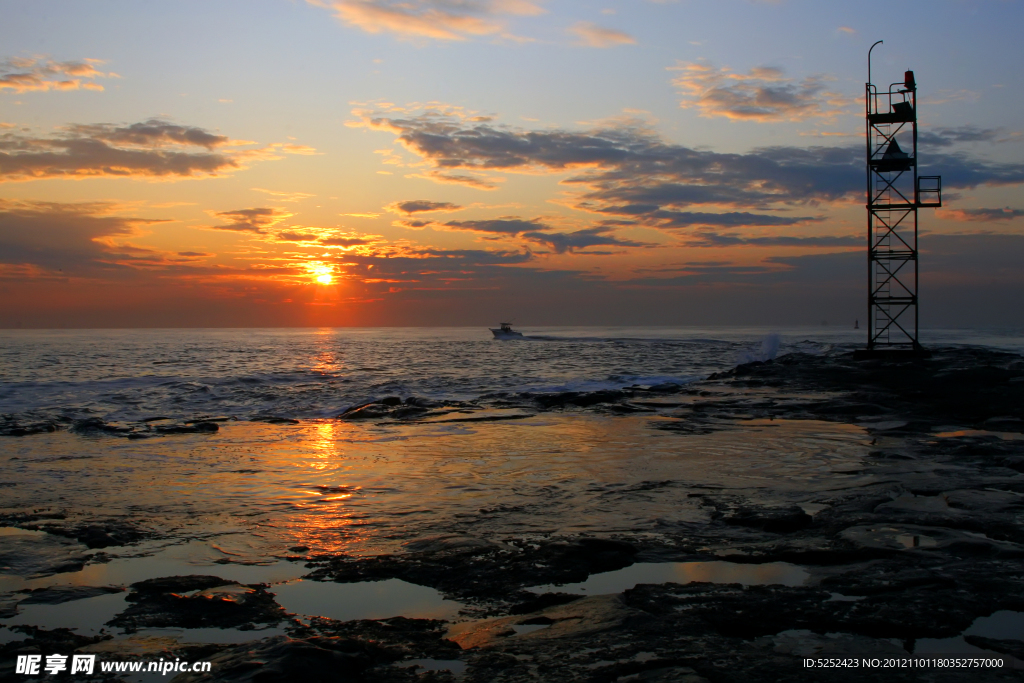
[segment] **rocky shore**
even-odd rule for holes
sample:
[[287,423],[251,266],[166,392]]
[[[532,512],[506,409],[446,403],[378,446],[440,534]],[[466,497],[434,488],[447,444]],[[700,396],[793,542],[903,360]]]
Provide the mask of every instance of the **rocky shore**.
[[[906,657],[933,640],[945,655],[980,651],[1019,664],[1024,652],[1020,634],[962,635],[980,618],[1024,609],[1024,359],[1014,354],[978,349],[937,349],[929,358],[856,360],[848,353],[786,355],[770,362],[746,364],[698,383],[585,393],[492,395],[475,402],[441,403],[399,398],[351,407],[338,420],[516,420],[553,412],[596,411],[609,417],[651,414],[650,427],[677,437],[681,450],[693,435],[742,430],[753,424],[817,421],[857,426],[872,440],[860,469],[833,472],[835,487],[792,493],[771,502],[709,485],[686,494],[706,515],[702,522],[667,524],[656,533],[486,538],[447,530],[407,543],[403,552],[371,556],[293,551],[305,558],[309,581],[346,582],[398,579],[437,590],[467,607],[459,620],[393,618],[380,620],[297,619],[276,602],[273,587],[202,575],[167,577],[127,585],[127,608],[109,623],[129,636],[88,638],[68,631],[21,627],[24,638],[1,646],[0,680],[26,680],[12,671],[15,654],[50,650],[211,659],[212,674],[181,674],[175,681],[459,681],[463,683],[682,681],[1021,681],[1024,670],[872,669],[811,670],[803,665],[805,657]],[[530,591],[530,587],[579,583],[594,575],[647,563],[671,562],[761,566],[787,562],[807,575],[799,585],[705,582],[641,584],[609,595]],[[41,530],[95,549],[135,543],[143,531],[51,519],[27,511],[6,514],[6,525]],[[269,625],[284,628],[281,634],[240,644],[179,645],[172,640],[132,638],[135,630],[162,627],[252,629]],[[58,603],[76,596],[38,593],[8,595],[0,607],[9,618],[30,601]],[[18,572],[16,549],[0,556],[9,574]],[[184,428],[216,430],[216,422],[197,422]],[[651,481],[651,489],[683,485],[673,481]],[[5,425],[11,437],[18,431],[45,427]],[[104,430],[102,423],[77,429]]]

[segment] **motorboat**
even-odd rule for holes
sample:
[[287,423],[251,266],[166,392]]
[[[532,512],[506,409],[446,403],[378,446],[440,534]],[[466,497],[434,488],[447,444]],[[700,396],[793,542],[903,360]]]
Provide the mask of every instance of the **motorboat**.
[[520,332],[513,330],[510,323],[502,322],[497,329],[493,328],[489,328],[493,334],[495,339],[505,340],[516,339],[523,339],[524,335]]

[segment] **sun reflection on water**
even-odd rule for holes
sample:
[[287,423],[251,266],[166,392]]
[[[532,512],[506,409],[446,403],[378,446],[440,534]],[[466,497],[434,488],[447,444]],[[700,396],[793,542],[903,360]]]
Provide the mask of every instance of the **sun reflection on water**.
[[[462,534],[496,539],[530,530],[548,533],[604,533],[617,530],[650,530],[705,521],[708,512],[689,492],[707,486],[729,489],[757,500],[863,484],[871,476],[860,472],[870,441],[863,428],[810,421],[782,421],[684,438],[652,428],[653,419],[640,416],[544,415],[529,419],[468,424],[380,423],[325,419],[290,425],[226,422],[215,436],[188,436],[140,442],[91,442],[65,432],[35,437],[37,459],[22,457],[9,476],[32,484],[34,498],[64,496],[62,503],[87,515],[129,514],[172,529],[222,524],[227,534],[247,527],[282,553],[293,547],[306,547],[303,553],[342,552],[361,555],[397,551],[405,541],[433,534]],[[4,492],[15,506],[20,492],[31,487],[14,486]],[[72,477],[79,483],[72,489],[63,484]]]

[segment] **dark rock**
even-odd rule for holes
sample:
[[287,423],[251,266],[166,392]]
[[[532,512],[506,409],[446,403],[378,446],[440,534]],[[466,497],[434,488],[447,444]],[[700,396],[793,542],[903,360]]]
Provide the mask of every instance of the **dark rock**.
[[319,638],[308,640],[295,640],[285,637],[276,637],[230,649],[211,659],[211,672],[203,674],[192,673],[180,675],[174,680],[183,683],[214,681],[264,683],[291,683],[295,681],[306,683],[335,683],[341,681],[365,681],[364,674],[375,662],[365,651],[367,647],[359,642],[337,638]]
[[439,620],[398,617],[376,620],[358,620],[343,622],[321,617],[312,617],[307,625],[292,625],[287,628],[291,636],[307,638],[321,636],[346,638],[373,644],[381,648],[371,655],[378,661],[394,662],[399,660],[416,658],[455,659],[461,655],[461,648],[446,637],[447,623]]
[[445,405],[441,402],[421,397],[408,397],[405,401],[406,405],[422,408],[436,408]]
[[731,514],[722,518],[723,522],[730,525],[747,527],[759,529],[772,533],[789,533],[809,527],[814,519],[801,508],[794,506],[789,508],[764,508],[742,507]]
[[533,400],[542,407],[550,409],[556,407],[574,406],[579,407],[588,407],[605,403],[613,403],[632,396],[633,392],[617,390],[602,390],[593,392],[565,392],[549,394],[536,394],[532,396]]
[[[340,556],[313,559],[312,564],[317,567],[308,578],[349,582],[397,578],[420,585],[432,587],[446,594],[464,599],[485,598],[518,602],[537,598],[534,594],[521,592],[520,588],[547,583],[570,583],[584,580],[591,574],[623,568],[633,563],[638,550],[633,544],[611,539],[589,538],[551,540],[518,545],[503,545],[487,543],[446,547],[431,547],[424,551],[364,558]],[[463,569],[471,562],[474,571],[468,573]]]
[[390,413],[390,416],[399,419],[418,416],[428,412],[428,409],[420,406],[406,406],[404,407],[398,407]]
[[543,593],[535,597],[518,603],[509,608],[509,614],[527,614],[540,611],[549,607],[559,605],[566,604],[580,599],[584,596],[562,593]]
[[115,546],[121,546],[137,542],[151,536],[152,534],[119,520],[113,520],[108,522],[101,522],[63,527],[48,525],[41,527],[50,534],[74,539],[91,549],[97,549]]
[[126,435],[133,431],[132,428],[118,425],[110,424],[99,418],[93,418],[78,419],[72,423],[71,430],[76,433],[84,435],[95,435],[99,434],[118,435]]
[[131,585],[132,593],[126,600],[135,601],[143,598],[148,595],[157,595],[169,593],[178,593],[201,590],[234,584],[235,582],[216,576],[208,575],[188,575],[157,578],[142,581]]
[[160,434],[179,434],[202,433],[214,433],[219,431],[219,426],[216,422],[208,421],[202,421],[191,424],[175,425],[157,426],[153,429]]
[[386,407],[374,402],[370,402],[348,408],[336,417],[340,419],[350,420],[354,419],[372,419],[386,417],[390,412]]
[[155,579],[132,584],[132,592],[125,598],[131,605],[108,623],[131,632],[144,628],[180,627],[186,628],[217,627],[221,628],[244,627],[253,623],[277,623],[287,618],[285,613],[263,586],[242,585],[213,576],[194,575],[190,576]]
[[57,423],[50,421],[40,421],[28,423],[22,423],[17,420],[11,415],[0,416],[0,436],[24,436],[43,433],[48,433],[55,432],[59,428]]

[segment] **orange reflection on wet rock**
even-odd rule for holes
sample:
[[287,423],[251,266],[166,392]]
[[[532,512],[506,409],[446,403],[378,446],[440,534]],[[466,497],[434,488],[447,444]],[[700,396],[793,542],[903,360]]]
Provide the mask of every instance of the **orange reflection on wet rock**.
[[[778,420],[704,434],[683,435],[652,428],[662,418],[565,413],[493,422],[453,423],[306,421],[296,425],[227,422],[215,436],[194,435],[141,441],[85,440],[67,433],[37,435],[7,476],[17,485],[4,490],[12,505],[28,505],[18,497],[47,497],[87,516],[121,515],[172,534],[210,526],[217,517],[235,532],[247,530],[275,548],[307,547],[309,552],[382,553],[400,550],[404,542],[430,535],[457,533],[495,540],[529,531],[555,534],[606,533],[610,530],[655,531],[662,526],[705,521],[709,511],[688,493],[706,486],[730,490],[759,504],[798,494],[803,498],[867,483],[871,475],[860,472],[870,441],[863,428],[822,422]],[[22,442],[0,444],[12,457]],[[73,450],[76,460],[52,459]],[[65,486],[71,476],[77,477],[75,487]]]

